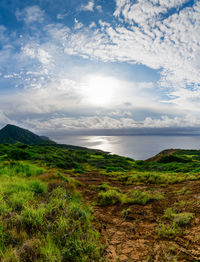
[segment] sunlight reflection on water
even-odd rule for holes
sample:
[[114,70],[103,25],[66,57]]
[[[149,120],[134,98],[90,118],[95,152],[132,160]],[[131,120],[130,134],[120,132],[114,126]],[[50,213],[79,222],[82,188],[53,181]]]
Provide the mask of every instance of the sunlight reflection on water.
[[59,143],[61,143],[73,145],[86,147],[95,149],[99,149],[108,152],[137,159],[146,159],[156,154],[165,149],[173,148],[192,149],[200,149],[200,136],[66,136],[64,137],[50,137],[54,140]]

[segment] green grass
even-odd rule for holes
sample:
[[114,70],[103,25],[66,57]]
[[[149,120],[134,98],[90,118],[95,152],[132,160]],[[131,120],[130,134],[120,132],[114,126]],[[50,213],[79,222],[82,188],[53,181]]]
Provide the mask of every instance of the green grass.
[[164,217],[167,221],[167,223],[160,222],[158,226],[157,226],[155,230],[159,237],[164,238],[169,238],[167,239],[175,238],[175,237],[184,233],[184,228],[189,225],[193,217],[193,214],[186,212],[178,212],[176,208],[167,208],[164,212]]
[[[83,173],[96,174],[105,176],[110,180],[117,180],[129,185],[140,185],[146,188],[150,185],[162,185],[162,186],[200,179],[200,150],[179,150],[168,156],[156,161],[136,161],[132,159],[94,151],[73,149],[51,146],[30,146],[19,144],[0,144],[0,261],[48,261],[52,262],[63,261],[74,261],[81,262],[102,260],[101,246],[97,233],[94,229],[94,223],[91,208],[84,204],[78,189],[82,184],[71,178],[67,174],[77,176]],[[119,188],[107,183],[103,183],[97,187],[91,189],[97,192],[97,205],[122,205],[122,217],[127,218],[131,211],[129,205],[146,205],[151,202],[164,199],[164,195],[151,187],[149,190],[138,189],[123,193]],[[184,228],[192,222],[193,214],[186,212],[180,212],[181,207],[185,209],[186,204],[183,200],[173,205],[177,208],[166,209],[161,222],[156,230],[159,237],[172,238],[182,233]],[[183,188],[173,193],[181,199],[183,195],[191,193],[189,189]]]
[[165,210],[164,217],[172,221],[173,223],[174,224],[178,226],[183,226],[188,225],[191,221],[192,217],[193,219],[193,214],[185,212],[178,213],[176,209],[172,208],[168,208]]
[[101,205],[112,205],[120,203],[121,204],[138,204],[145,205],[151,201],[162,199],[165,197],[161,194],[157,192],[152,193],[144,190],[136,190],[130,191],[127,193],[122,193],[117,190],[113,189],[109,189],[106,191],[101,191],[98,195],[98,204]]
[[98,204],[101,205],[113,205],[118,203],[122,203],[124,196],[123,194],[115,190],[111,190],[113,189],[109,190],[105,192],[100,192],[98,195]]
[[99,241],[97,232],[93,228],[93,222],[92,209],[88,206],[84,205],[80,194],[76,188],[79,185],[73,182],[75,181],[58,172],[53,175],[54,179],[50,183],[39,180],[40,174],[43,174],[43,169],[34,164],[22,162],[1,162],[0,189],[0,261],[14,261],[18,262],[25,261],[48,261],[52,262],[61,261],[78,261],[82,262],[93,261],[101,261],[101,245]]
[[157,226],[155,230],[159,237],[164,238],[172,239],[173,238],[180,234],[180,230],[177,226],[173,224],[174,225],[170,225],[161,223]]
[[170,172],[162,171],[164,172],[156,171],[141,171],[133,170],[125,173],[119,172],[113,172],[111,176],[112,179],[115,180],[123,181],[125,183],[129,185],[137,183],[138,184],[173,184],[182,182],[187,181],[197,180],[200,179],[200,174],[182,173]]
[[29,163],[25,163],[21,161],[17,162],[18,161],[12,161],[8,162],[4,162],[1,166],[0,164],[0,176],[9,176],[9,177],[13,176],[24,177],[37,176],[44,173],[45,171],[45,169]]
[[[132,159],[115,155],[111,155],[104,153],[92,151],[73,149],[75,150],[60,147],[50,146],[28,146],[20,144],[8,145],[10,144],[0,144],[0,161],[4,161],[9,161],[7,164],[4,162],[4,166],[0,166],[0,175],[4,175],[4,173],[13,172],[23,176],[36,176],[45,172],[45,167],[54,168],[67,171],[71,174],[78,175],[85,172],[96,172],[101,173],[110,177],[113,179],[122,181],[128,184],[171,184],[200,179],[200,150],[178,150],[171,155],[161,160],[163,161],[154,161],[148,162],[139,160],[135,161]],[[16,169],[9,169],[9,165],[13,165],[13,161]],[[38,167],[33,162],[43,167],[44,168]]]

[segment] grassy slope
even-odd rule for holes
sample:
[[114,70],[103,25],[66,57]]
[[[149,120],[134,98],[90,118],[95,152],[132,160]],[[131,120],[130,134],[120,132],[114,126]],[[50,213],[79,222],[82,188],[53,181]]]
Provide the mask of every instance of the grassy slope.
[[0,167],[0,260],[3,261],[99,261],[101,248],[98,239],[98,234],[92,227],[92,210],[82,202],[82,198],[76,187],[77,183],[71,179],[54,170],[38,167],[37,165],[19,161],[2,161]]
[[[1,233],[0,242],[0,256],[2,261],[101,261],[104,257],[106,261],[116,261],[124,256],[127,261],[134,261],[134,255],[122,253],[124,246],[119,249],[107,240],[113,238],[113,231],[119,230],[121,224],[130,223],[125,230],[126,238],[118,240],[122,244],[129,240],[130,244],[132,240],[134,231],[136,235],[139,221],[143,221],[145,213],[149,213],[149,217],[145,221],[149,223],[149,233],[147,237],[141,229],[145,236],[143,240],[152,242],[146,248],[148,255],[140,247],[140,261],[165,261],[197,261],[194,255],[183,260],[181,251],[174,250],[168,259],[162,260],[163,254],[156,260],[157,251],[153,251],[152,243],[167,240],[171,244],[172,238],[183,237],[185,230],[193,229],[195,219],[199,219],[197,213],[199,202],[192,196],[198,193],[197,187],[194,193],[187,182],[199,181],[200,151],[192,150],[177,150],[162,154],[150,161],[135,161],[131,159],[99,152],[93,152],[60,148],[56,148],[52,146],[29,146],[21,144],[9,145],[10,144],[0,145],[0,229]],[[103,256],[98,236],[93,226],[91,208],[85,205],[81,198],[80,190],[84,196],[86,201],[95,206],[96,226],[100,233],[100,240],[107,245]],[[112,227],[103,234],[102,225]],[[68,176],[74,177],[82,182],[82,186]],[[115,226],[115,222],[110,223],[110,219],[114,221],[121,221]],[[139,209],[142,215],[137,215]],[[109,258],[109,252],[113,255]],[[142,238],[139,234],[138,239]],[[133,241],[132,248],[135,246]]]

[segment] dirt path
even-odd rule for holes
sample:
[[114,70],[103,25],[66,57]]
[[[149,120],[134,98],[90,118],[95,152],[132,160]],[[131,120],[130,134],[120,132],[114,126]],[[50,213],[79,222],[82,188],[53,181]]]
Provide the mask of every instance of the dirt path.
[[[143,186],[138,187],[142,189],[154,188],[157,192],[162,192],[165,196],[163,200],[156,200],[144,206],[135,204],[131,205],[94,206],[94,214],[96,218],[96,228],[100,233],[101,241],[106,245],[105,254],[105,261],[112,262],[118,261],[123,262],[146,261],[144,262],[189,261],[200,261],[200,181],[189,182],[163,187],[157,185]],[[184,229],[184,235],[178,236],[174,239],[169,240],[159,238],[155,230],[163,216],[163,213],[166,208],[171,207],[177,202],[182,203],[190,203],[181,207],[181,212],[185,211],[193,213],[194,217],[191,224]],[[122,192],[126,192],[131,189],[135,189],[139,186],[128,186],[118,181],[109,181],[109,177],[96,174],[84,174],[75,178],[79,181],[84,184],[81,190],[86,201],[92,204],[97,198],[97,192],[91,189],[91,185],[96,187],[103,182],[110,182],[112,186],[116,186],[120,188]],[[131,208],[131,214],[125,219],[122,215],[121,210]],[[177,191],[184,188],[191,190],[187,195],[177,195]]]

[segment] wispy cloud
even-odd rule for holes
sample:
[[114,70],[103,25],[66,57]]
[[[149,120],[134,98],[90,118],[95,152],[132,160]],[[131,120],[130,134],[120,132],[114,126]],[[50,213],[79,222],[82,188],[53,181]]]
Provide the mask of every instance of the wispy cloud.
[[91,0],[85,5],[83,3],[81,6],[81,11],[89,11],[93,12],[94,10],[94,2],[95,1]]
[[[187,0],[149,0],[140,0],[136,1],[124,0],[116,0],[116,7],[113,11],[111,19],[91,19],[86,26],[80,17],[73,19],[71,27],[64,24],[63,16],[57,16],[57,20],[48,24],[45,19],[47,14],[38,6],[30,6],[16,12],[17,19],[25,23],[26,35],[16,36],[16,33],[9,32],[5,26],[0,26],[0,41],[2,45],[0,52],[0,81],[6,86],[16,87],[15,93],[7,95],[1,95],[0,100],[1,107],[0,116],[0,124],[18,118],[18,121],[28,126],[38,126],[41,130],[57,128],[64,129],[82,129],[92,128],[96,129],[109,128],[157,127],[196,126],[200,125],[199,114],[200,93],[199,89],[200,77],[199,71],[200,67],[200,2],[195,0],[193,5],[186,5]],[[83,63],[80,57],[89,61],[122,62],[133,64],[141,64],[160,72],[160,78],[158,82],[147,82],[127,81],[116,78],[115,94],[110,105],[99,106],[89,103],[84,92],[84,76],[96,73],[79,63]],[[102,8],[95,6],[94,1],[90,1],[80,7],[82,11],[93,11],[100,15]],[[106,70],[102,73],[106,74]]]
[[35,22],[42,23],[44,20],[44,11],[41,10],[40,7],[35,5],[36,6],[31,6],[27,7],[22,10],[17,9],[16,14],[17,19],[23,21],[27,24],[29,24]]

